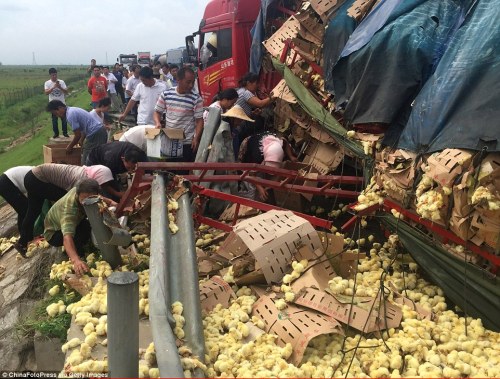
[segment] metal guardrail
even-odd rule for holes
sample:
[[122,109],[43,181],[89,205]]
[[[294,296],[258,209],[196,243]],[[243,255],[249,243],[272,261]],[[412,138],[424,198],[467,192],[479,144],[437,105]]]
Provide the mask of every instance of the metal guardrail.
[[[152,185],[151,225],[150,268],[149,294],[150,318],[160,377],[185,377],[180,360],[172,327],[175,323],[171,314],[170,306],[171,302],[169,287],[169,274],[167,259],[167,254],[170,236],[167,231],[168,227],[167,202],[165,179],[162,174],[157,174],[154,179]],[[176,271],[181,274],[180,270]]]

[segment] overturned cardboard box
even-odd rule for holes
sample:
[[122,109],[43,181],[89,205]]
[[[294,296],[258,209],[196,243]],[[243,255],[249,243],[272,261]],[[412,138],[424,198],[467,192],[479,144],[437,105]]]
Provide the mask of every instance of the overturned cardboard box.
[[338,145],[330,145],[312,138],[306,150],[306,157],[303,162],[312,166],[321,174],[325,175],[334,170],[340,165],[344,157],[344,149]]
[[472,154],[466,150],[456,149],[446,149],[440,152],[432,154],[428,157],[426,166],[424,170],[426,174],[442,187],[446,187],[451,188],[457,176],[465,172],[469,166],[472,160]]
[[228,308],[230,304],[231,299],[235,298],[236,296],[229,284],[222,279],[222,278],[218,276],[214,276],[211,278],[206,280],[200,284],[200,300],[202,311],[209,312],[215,308],[220,303],[224,308]]
[[[313,251],[322,247],[318,234],[311,224],[306,220],[288,211],[277,211],[273,210],[243,221],[237,224],[221,246],[217,253],[231,262],[234,268],[235,279],[241,277],[238,284],[253,284],[257,278],[264,278],[268,284],[281,281],[282,277],[288,272],[297,246],[305,245],[310,247]],[[250,277],[251,281],[240,281],[246,277]]]
[[307,308],[313,309],[337,320],[362,332],[367,333],[391,328],[395,328],[399,326],[402,318],[402,313],[399,307],[386,301],[381,302],[377,299],[369,297],[356,297],[335,295],[313,288],[303,288],[293,302]]
[[376,171],[376,180],[380,187],[384,189],[388,197],[400,203],[404,204],[406,199],[409,199],[414,181],[415,177],[415,172],[414,161],[416,154],[399,149],[394,151],[387,148],[382,151],[380,155],[380,161],[377,162]]
[[283,346],[287,343],[291,344],[293,348],[293,352],[291,358],[292,362],[297,365],[301,362],[306,348],[310,341],[317,336],[330,333],[343,334],[341,326],[339,322],[318,312],[291,305],[282,311],[277,309],[271,297],[264,295],[259,298],[253,306],[252,315],[256,316],[263,320],[265,324],[265,332],[278,335],[277,344]]

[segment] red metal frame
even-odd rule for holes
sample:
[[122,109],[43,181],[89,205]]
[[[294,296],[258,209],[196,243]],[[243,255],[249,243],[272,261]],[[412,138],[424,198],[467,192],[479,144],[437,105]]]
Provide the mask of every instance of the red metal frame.
[[[182,171],[190,173],[181,176],[193,183],[193,191],[199,195],[220,199],[266,211],[273,209],[284,209],[279,207],[204,188],[200,184],[212,182],[244,181],[266,187],[308,194],[326,196],[335,196],[356,199],[359,193],[357,191],[332,188],[333,186],[348,185],[362,185],[364,178],[354,176],[318,175],[307,177],[295,171],[256,164],[228,163],[195,163],[185,162],[181,163],[165,162],[140,162],[138,166],[131,184],[117,207],[116,213],[120,216],[130,207],[135,196],[149,188],[153,176],[145,172],[165,171],[170,172]],[[323,228],[331,228],[332,222],[297,212],[293,212],[310,221],[313,225]],[[206,217],[197,214],[196,218],[206,224],[226,230],[231,229],[227,225],[214,220],[209,221]],[[254,175],[258,173],[271,175],[280,180],[264,179]],[[317,183],[318,187],[296,184],[304,181]],[[214,171],[235,172],[221,175],[213,175]],[[235,216],[234,224],[237,217],[237,212]]]
[[[452,232],[444,227],[429,220],[422,218],[412,211],[403,207],[399,204],[389,199],[384,199],[384,203],[381,205],[377,204],[358,212],[340,228],[344,232],[353,228],[357,220],[361,217],[370,214],[372,214],[379,210],[382,210],[389,213],[393,209],[402,214],[406,218],[419,224],[425,227],[432,232],[442,238],[442,243],[446,243],[450,241],[462,246],[490,262],[494,267],[493,272],[497,272],[500,267],[500,257],[490,253],[482,249],[476,245],[468,241],[462,239]],[[355,205],[351,205],[351,210]]]

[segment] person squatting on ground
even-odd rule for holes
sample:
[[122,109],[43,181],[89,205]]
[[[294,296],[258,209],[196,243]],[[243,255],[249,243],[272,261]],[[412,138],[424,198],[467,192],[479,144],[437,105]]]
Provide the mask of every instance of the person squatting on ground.
[[[50,79],[45,82],[44,86],[44,90],[45,94],[49,96],[49,102],[53,100],[59,100],[65,104],[65,97],[68,93],[67,87],[64,81],[58,78],[57,71],[55,68],[50,68],[49,71]],[[52,115],[53,138],[59,137],[58,118],[57,116]],[[64,117],[61,120],[62,127],[61,125],[62,132],[64,137],[69,137],[67,130],[67,121]]]
[[[119,175],[126,173],[132,173],[136,170],[138,162],[147,162],[148,160],[145,152],[133,144],[128,142],[122,142],[116,141],[99,146],[92,151],[87,158],[86,166],[103,165],[110,169],[114,179],[111,185],[119,194],[121,189]],[[105,192],[104,195],[116,201],[119,201],[119,197],[115,196],[116,194],[112,194]]]
[[[73,265],[74,272],[79,276],[88,271],[88,267],[81,258],[83,255],[82,248],[91,240],[91,227],[86,215],[82,204],[88,197],[98,196],[99,190],[99,184],[96,180],[90,179],[81,179],[68,193],[61,198],[52,206],[44,220],[44,237],[51,246],[64,246],[65,251]],[[115,202],[102,196],[101,199],[109,206],[116,206]]]
[[94,179],[107,190],[113,192],[111,185],[113,178],[110,169],[104,166],[89,166],[91,167],[49,163],[37,166],[27,172],[24,178],[24,185],[26,189],[28,200],[28,207],[20,231],[20,238],[16,247],[21,253],[25,252],[28,244],[33,238],[33,230],[35,222],[41,212],[45,200],[56,201],[65,195],[79,180],[89,178]]
[[24,177],[34,166],[16,166],[18,167],[13,167],[5,171],[0,177],[0,196],[15,210],[18,215],[17,225],[20,232],[23,220],[26,214],[28,206],[27,192],[24,183]]
[[87,157],[91,150],[98,146],[106,143],[108,138],[106,130],[102,123],[85,110],[80,108],[67,106],[63,103],[57,100],[52,100],[47,107],[47,111],[61,118],[65,117],[70,124],[74,133],[73,139],[67,147],[66,150],[67,154],[71,154],[73,150],[73,147],[79,143],[82,147],[82,164],[85,162]]

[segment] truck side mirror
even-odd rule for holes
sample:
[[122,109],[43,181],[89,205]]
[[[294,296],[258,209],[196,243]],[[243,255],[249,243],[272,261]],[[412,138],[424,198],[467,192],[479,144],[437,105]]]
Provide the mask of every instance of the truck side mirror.
[[194,44],[194,37],[195,36],[191,35],[190,36],[186,36],[185,40],[186,42],[186,48],[187,54],[189,58],[189,63],[191,63],[195,66],[197,67],[199,66],[198,62],[197,51]]

